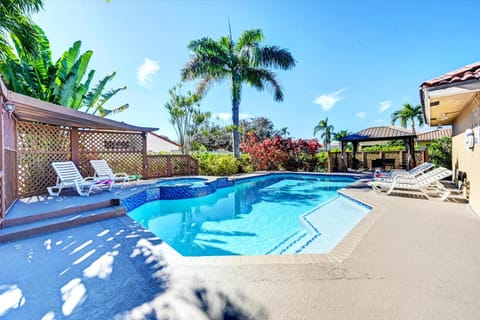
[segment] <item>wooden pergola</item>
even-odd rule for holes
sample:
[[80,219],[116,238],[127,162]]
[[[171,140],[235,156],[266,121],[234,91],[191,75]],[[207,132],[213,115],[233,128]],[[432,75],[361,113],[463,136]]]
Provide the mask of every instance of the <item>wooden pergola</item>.
[[416,166],[414,143],[416,136],[409,130],[392,126],[381,126],[377,127],[373,127],[364,129],[340,139],[342,152],[341,171],[347,171],[348,165],[346,162],[347,157],[345,151],[348,142],[352,143],[353,160],[350,168],[356,169],[355,161],[359,143],[361,142],[374,141],[381,141],[400,140],[404,141],[406,151],[408,155],[407,168],[409,169]]
[[115,172],[126,172],[130,174],[141,175],[147,179],[168,176],[198,174],[198,163],[190,155],[147,155],[146,134],[158,128],[141,127],[96,116],[50,103],[8,90],[0,76],[0,228],[4,225],[6,214],[16,199],[45,193],[47,186],[55,185],[56,175],[51,166],[53,161],[74,161],[83,176],[90,176],[94,174],[89,161],[95,159],[106,159]]

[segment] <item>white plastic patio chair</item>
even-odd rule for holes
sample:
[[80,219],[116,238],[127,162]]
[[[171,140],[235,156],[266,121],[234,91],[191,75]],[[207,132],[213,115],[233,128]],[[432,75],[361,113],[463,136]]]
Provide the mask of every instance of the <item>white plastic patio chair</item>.
[[107,188],[111,190],[113,182],[106,180],[101,180],[90,177],[86,178],[82,177],[75,164],[71,161],[67,161],[63,162],[52,162],[51,164],[57,176],[56,186],[47,187],[48,193],[52,196],[59,196],[62,190],[66,188],[74,188],[80,196],[88,196],[94,188],[101,189]]
[[123,187],[128,182],[133,181],[137,181],[139,178],[139,176],[128,175],[127,173],[113,173],[112,169],[109,166],[106,160],[89,160],[95,172],[95,177],[102,179],[111,179],[114,183],[121,182]]
[[375,181],[371,183],[372,189],[378,192],[386,191],[386,194],[389,195],[395,192],[406,193],[420,193],[429,199],[434,195],[438,196],[439,200],[443,201],[450,195],[450,191],[442,185],[439,181],[452,175],[452,171],[445,168],[437,168],[429,174],[422,175],[416,178],[398,176],[393,178],[392,182],[382,181]]

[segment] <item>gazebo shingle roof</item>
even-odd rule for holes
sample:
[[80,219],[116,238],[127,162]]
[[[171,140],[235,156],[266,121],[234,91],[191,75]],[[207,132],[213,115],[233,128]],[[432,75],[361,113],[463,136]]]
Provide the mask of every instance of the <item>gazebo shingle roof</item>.
[[446,137],[451,137],[452,135],[452,130],[450,129],[438,129],[440,130],[435,130],[427,132],[419,133],[417,136],[417,141],[430,141],[441,138]]
[[362,141],[389,140],[402,139],[416,137],[416,135],[411,132],[411,130],[403,128],[392,126],[380,126],[378,127],[373,127],[367,128],[352,134],[341,139],[341,141]]

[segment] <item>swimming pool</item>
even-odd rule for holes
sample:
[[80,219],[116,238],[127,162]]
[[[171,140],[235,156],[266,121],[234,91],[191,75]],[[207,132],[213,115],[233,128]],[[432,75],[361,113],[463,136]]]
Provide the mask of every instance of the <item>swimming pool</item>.
[[337,191],[356,180],[349,177],[303,174],[273,174],[265,176],[237,180],[233,186],[217,189],[214,193],[201,197],[176,200],[161,200],[149,202],[129,212],[129,216],[140,223],[170,245],[183,256],[255,255],[297,253],[327,253],[369,212],[368,208],[338,195]]

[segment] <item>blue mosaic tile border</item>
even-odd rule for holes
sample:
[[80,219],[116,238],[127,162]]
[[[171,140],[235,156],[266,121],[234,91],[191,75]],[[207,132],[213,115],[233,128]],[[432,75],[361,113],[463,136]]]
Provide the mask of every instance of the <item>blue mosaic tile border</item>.
[[121,199],[121,205],[125,207],[127,211],[127,212],[132,210],[142,205],[147,202],[148,197],[147,194],[147,190],[144,190],[140,192],[129,196],[125,198]]
[[269,250],[265,253],[267,255],[272,253],[296,235],[301,231],[297,231],[287,237],[279,243],[273,248]]
[[306,177],[304,176],[311,177],[324,177],[326,178],[331,177],[342,178],[353,179],[352,184],[356,180],[363,178],[361,175],[352,175],[330,174],[322,173],[304,172],[306,173],[300,172],[297,173],[293,172],[273,172],[271,173],[263,174],[255,176],[245,177],[240,177],[235,179],[235,182],[241,183],[269,176],[290,177],[300,177],[298,176]]
[[356,203],[357,204],[370,210],[373,209],[373,206],[370,205],[357,199],[343,193],[339,193],[339,196],[346,198],[351,201]]
[[299,242],[301,240],[309,234],[306,232],[304,233],[298,238],[293,242],[291,243],[285,248],[281,250],[280,254],[283,254],[295,244]]
[[226,178],[219,178],[212,181],[205,182],[204,184],[198,184],[164,185],[158,185],[149,187],[146,189],[122,199],[121,204],[129,211],[134,209],[147,202],[158,200],[175,200],[199,197],[214,193],[217,189],[229,187],[233,186],[235,182]]

